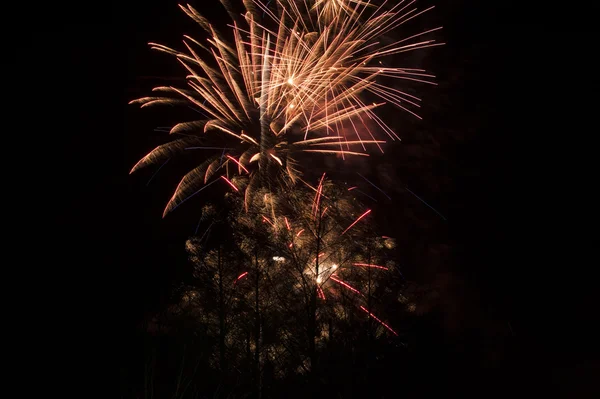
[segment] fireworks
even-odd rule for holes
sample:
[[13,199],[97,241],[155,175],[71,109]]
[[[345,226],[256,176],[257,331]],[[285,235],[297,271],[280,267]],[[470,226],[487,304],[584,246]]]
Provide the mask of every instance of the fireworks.
[[[373,311],[373,293],[394,264],[382,256],[392,239],[374,235],[369,225],[372,214],[351,196],[356,187],[342,188],[326,180],[324,173],[314,187],[305,180],[306,160],[315,155],[334,155],[344,160],[354,156],[368,156],[371,151],[383,152],[385,142],[401,138],[377,113],[385,103],[417,117],[421,99],[401,88],[405,81],[434,84],[434,75],[408,66],[387,66],[383,58],[439,45],[430,35],[440,28],[417,31],[398,40],[382,41],[385,36],[434,8],[416,9],[416,0],[377,5],[368,0],[277,0],[266,4],[259,0],[243,0],[245,12],[239,16],[225,0],[221,1],[232,18],[229,32],[222,34],[190,5],[179,7],[207,33],[205,40],[184,36],[185,52],[152,42],[151,48],[174,56],[187,72],[187,87],[161,86],[153,89],[156,95],[130,101],[144,108],[162,104],[185,105],[195,110],[203,118],[174,124],[169,133],[179,138],[155,148],[132,168],[131,173],[152,163],[161,165],[178,154],[200,155],[197,165],[182,178],[163,212],[163,216],[218,181],[236,206],[226,223],[233,239],[220,242],[218,250],[202,248],[204,235],[187,248],[202,274],[207,308],[217,309],[213,331],[219,331],[221,357],[225,357],[225,336],[235,336],[254,350],[254,365],[259,376],[261,353],[278,352],[277,359],[299,340],[286,337],[304,325],[311,368],[314,364],[317,341],[326,335],[324,318],[329,318],[328,337],[332,334],[332,320],[341,320],[349,308],[362,311],[394,335],[399,335]],[[285,328],[278,328],[286,342],[280,347],[262,342],[263,314],[276,315]],[[230,298],[235,298],[237,309],[254,323],[240,322],[237,329],[225,329]],[[296,359],[304,366],[306,359]]]
[[[248,199],[266,179],[279,176],[295,184],[301,175],[300,153],[335,154],[344,159],[350,156],[367,156],[371,147],[381,151],[386,140],[399,140],[398,134],[375,113],[376,108],[389,103],[414,115],[420,99],[398,88],[377,82],[381,78],[432,83],[434,76],[419,69],[404,67],[385,67],[381,61],[383,57],[438,45],[433,39],[423,39],[439,28],[422,31],[383,46],[378,42],[379,38],[431,9],[419,11],[412,2],[401,2],[393,7],[376,6],[367,1],[317,0],[311,3],[286,0],[273,10],[259,0],[246,0],[243,21],[232,13],[234,20],[231,28],[232,44],[190,5],[179,7],[202,27],[209,36],[205,43],[184,35],[185,53],[160,44],[151,43],[152,48],[173,55],[187,71],[188,88],[160,86],[153,89],[158,95],[130,101],[145,107],[161,104],[187,104],[203,115],[204,119],[176,124],[169,132],[182,138],[157,147],[132,167],[131,173],[149,164],[161,163],[183,150],[221,148],[216,155],[203,156],[201,164],[184,176],[166,207],[165,215],[195,193],[218,174],[235,190],[242,190]],[[380,100],[369,103],[371,97]]]
[[356,5],[367,6],[371,5],[370,2],[366,2],[358,0],[315,0],[311,10],[316,11],[318,20],[324,22],[330,22],[335,20],[340,15],[344,13],[346,17],[355,18],[357,15]]
[[[333,311],[337,305],[342,303],[358,311],[361,306],[369,310],[369,315],[384,327],[396,334],[393,330],[374,316],[370,305],[371,291],[387,278],[387,273],[395,265],[384,259],[390,237],[375,237],[369,221],[370,210],[364,211],[361,205],[344,189],[327,180],[323,174],[317,185],[294,190],[274,196],[262,191],[248,211],[243,211],[231,219],[239,241],[248,242],[248,232],[252,232],[252,239],[257,241],[246,248],[250,258],[257,245],[270,254],[262,263],[261,273],[265,274],[283,296],[292,295],[287,299],[278,299],[278,305],[298,310],[299,298],[305,298],[303,306],[315,308],[317,320],[324,314],[330,314],[330,318],[338,318]],[[319,299],[320,305],[309,301],[313,294]]]

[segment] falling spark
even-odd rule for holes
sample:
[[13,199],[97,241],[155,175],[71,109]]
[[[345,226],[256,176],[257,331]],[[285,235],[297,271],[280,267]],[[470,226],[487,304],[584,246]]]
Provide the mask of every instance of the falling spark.
[[249,272],[245,272],[243,273],[239,276],[238,276],[234,282],[234,285],[241,279],[247,275],[248,273]]
[[268,223],[273,227],[275,227],[274,223],[268,218],[267,217],[263,215],[262,217],[263,221],[263,222],[267,222]]
[[242,169],[247,173],[249,174],[250,172],[237,160],[231,156],[229,155],[227,155],[228,160],[229,159],[238,165],[240,169]]
[[383,266],[369,264],[361,263],[353,263],[354,266],[357,266],[370,268],[374,268],[388,270],[388,268]]
[[355,288],[351,286],[345,282],[336,278],[335,276],[331,275],[330,278],[340,284],[354,292],[362,296],[364,296],[360,291]]
[[323,188],[323,181],[325,177],[325,173],[324,172],[319,182],[317,190],[314,201],[313,202],[313,217],[318,217],[316,216],[322,217],[322,215],[317,215],[318,211]]
[[285,223],[288,231],[291,231],[291,228],[288,220],[287,217],[284,217]]
[[208,147],[196,146],[194,147],[186,147],[183,149],[188,150],[194,150],[198,149],[211,150],[231,150],[235,149],[231,147],[230,148],[218,147]]
[[320,298],[325,301],[326,299],[323,289],[319,286],[317,286],[318,293]]
[[345,233],[363,218],[372,211],[370,209],[365,212],[365,213],[360,216],[348,227],[341,233],[341,235],[345,234]]
[[385,323],[378,318],[372,313],[368,311],[365,307],[361,305],[360,308],[368,314],[383,326],[395,335],[398,336],[398,334],[390,327]]
[[315,257],[312,262],[314,262],[312,263],[316,262],[317,258],[319,258],[323,256],[324,255],[326,254],[323,252],[319,254],[318,257]]
[[221,178],[225,180],[235,191],[239,192],[239,189],[228,179],[224,176],[221,176]]

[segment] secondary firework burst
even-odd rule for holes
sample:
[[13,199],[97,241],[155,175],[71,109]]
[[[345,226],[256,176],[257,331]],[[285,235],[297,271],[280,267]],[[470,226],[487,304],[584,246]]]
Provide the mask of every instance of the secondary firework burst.
[[[244,13],[240,16],[226,0],[220,0],[233,18],[229,35],[224,35],[190,5],[179,7],[209,34],[205,41],[184,36],[185,52],[155,43],[150,44],[153,49],[175,56],[187,72],[188,87],[161,86],[153,89],[156,95],[130,101],[145,107],[162,104],[183,104],[197,110],[204,118],[177,124],[169,131],[180,138],[155,148],[132,168],[131,173],[149,164],[162,163],[179,153],[193,151],[202,153],[200,164],[184,176],[165,209],[164,215],[208,185],[219,180],[235,191],[244,192],[247,205],[256,190],[275,177],[294,183],[300,178],[303,164],[301,153],[334,154],[344,159],[351,156],[368,156],[370,149],[381,151],[386,140],[399,140],[397,133],[376,114],[376,109],[387,102],[414,115],[421,100],[399,88],[377,82],[384,77],[400,81],[407,80],[433,84],[434,76],[419,69],[404,67],[383,67],[380,61],[383,57],[438,45],[435,40],[423,38],[440,28],[417,32],[387,45],[380,45],[379,38],[431,9],[419,11],[412,2],[402,2],[391,7],[375,6],[369,1],[305,1],[281,0],[274,6],[268,6],[258,0],[244,0]],[[368,93],[380,100],[367,103]]]
[[[395,268],[394,262],[386,259],[385,254],[393,245],[393,239],[374,235],[370,220],[371,210],[365,208],[344,189],[325,179],[323,174],[317,185],[291,191],[274,196],[264,190],[254,203],[250,212],[241,212],[235,219],[235,225],[247,231],[240,233],[241,242],[249,231],[264,235],[260,245],[266,252],[270,261],[263,271],[275,285],[281,285],[279,292],[286,292],[292,300],[284,306],[291,311],[303,313],[297,307],[300,302],[306,307],[314,309],[316,324],[323,314],[330,319],[339,319],[350,308],[357,312],[367,311],[368,315],[392,334],[397,335],[396,331],[378,317],[372,303],[373,293]],[[250,245],[247,251],[252,253],[254,246]]]

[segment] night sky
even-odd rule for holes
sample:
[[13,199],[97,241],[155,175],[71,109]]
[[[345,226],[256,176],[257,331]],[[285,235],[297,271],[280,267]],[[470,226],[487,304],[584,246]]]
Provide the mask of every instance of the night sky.
[[[426,227],[409,227],[416,246],[426,246],[433,255],[427,259],[414,250],[412,277],[446,287],[442,315],[429,321],[432,347],[423,360],[435,364],[436,378],[458,378],[456,368],[506,393],[560,394],[566,397],[590,397],[598,376],[597,313],[598,297],[591,276],[598,263],[593,240],[597,224],[591,223],[595,202],[582,192],[597,183],[597,177],[583,177],[592,170],[594,137],[597,130],[585,122],[595,100],[598,72],[586,58],[598,48],[592,41],[599,31],[592,18],[599,13],[567,3],[537,8],[509,5],[503,2],[438,1],[437,19],[445,26],[441,39],[449,44],[423,57],[440,79],[440,87],[425,91],[423,125],[411,122],[403,148],[397,149],[396,174],[449,220],[445,221],[406,194],[401,200]],[[6,41],[18,74],[5,76],[19,89],[18,100],[23,110],[10,134],[18,145],[6,149],[9,154],[18,149],[15,166],[26,164],[25,184],[32,193],[21,200],[31,218],[23,239],[29,243],[23,253],[29,259],[32,245],[40,250],[47,294],[57,300],[46,320],[57,328],[58,346],[73,346],[77,362],[102,364],[108,379],[134,338],[137,323],[167,300],[171,283],[186,274],[183,240],[194,231],[197,218],[192,205],[161,219],[163,208],[180,176],[174,168],[156,176],[147,187],[152,171],[129,177],[129,170],[141,156],[168,138],[153,128],[169,125],[168,112],[144,112],[126,102],[145,94],[164,79],[181,77],[181,69],[172,58],[148,50],[148,40],[175,46],[194,26],[172,1],[136,1],[84,3],[80,7],[45,5]],[[489,336],[501,336],[496,362],[489,373],[465,365],[485,351]],[[458,392],[471,394],[474,390],[456,388]]]

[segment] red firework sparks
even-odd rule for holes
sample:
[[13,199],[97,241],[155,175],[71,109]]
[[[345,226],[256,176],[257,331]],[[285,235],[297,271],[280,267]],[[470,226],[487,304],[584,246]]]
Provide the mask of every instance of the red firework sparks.
[[378,318],[361,305],[360,308],[368,314],[383,326],[390,331],[395,335],[398,336],[398,334],[390,327],[385,323]]

